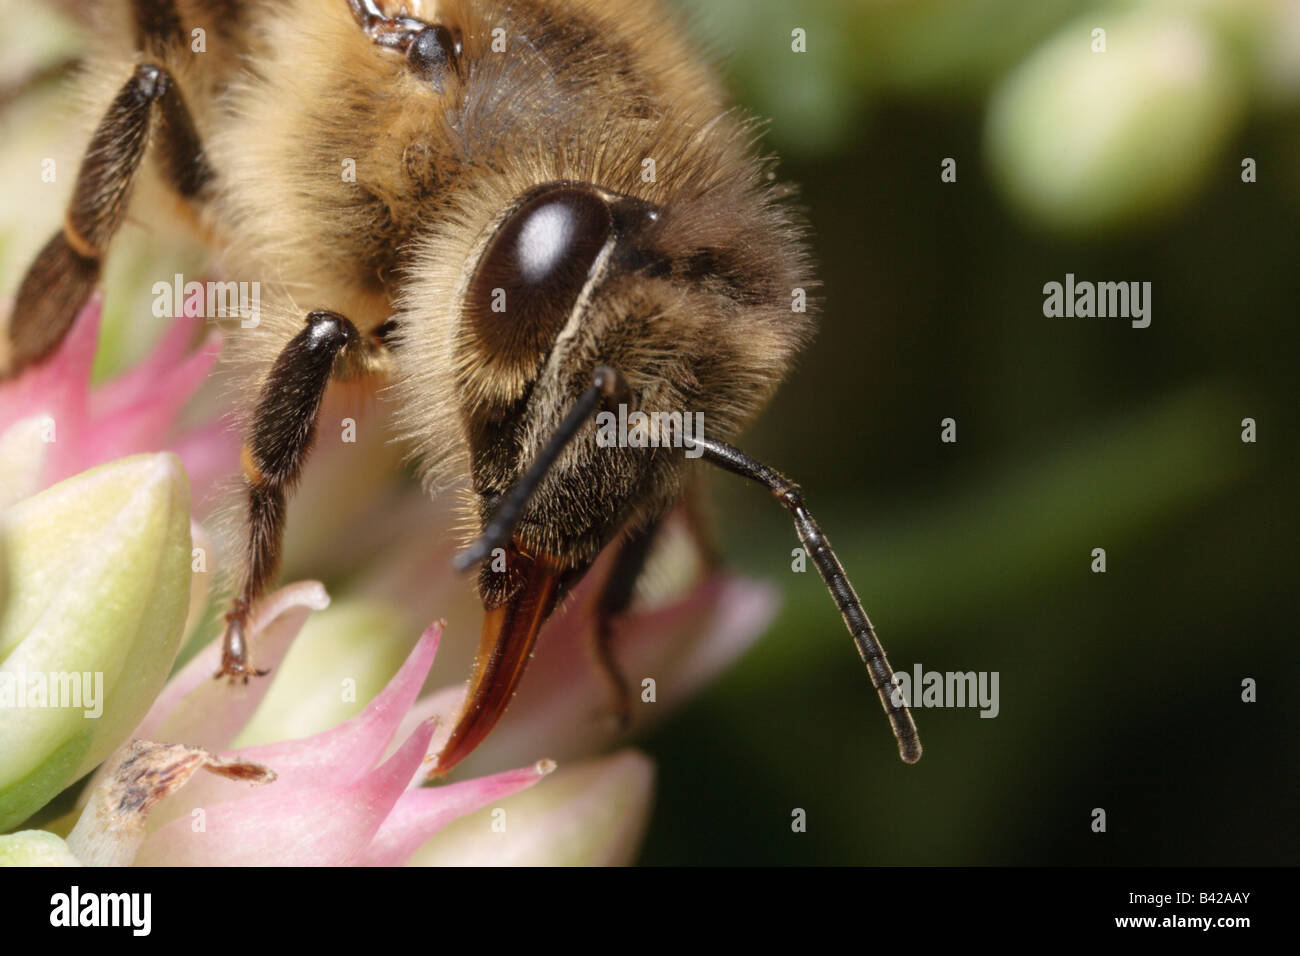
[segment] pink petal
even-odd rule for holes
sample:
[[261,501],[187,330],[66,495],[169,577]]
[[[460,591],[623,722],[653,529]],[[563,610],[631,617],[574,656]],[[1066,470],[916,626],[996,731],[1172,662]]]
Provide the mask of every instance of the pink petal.
[[403,794],[371,844],[355,863],[360,866],[397,866],[402,864],[431,836],[451,821],[532,786],[556,768],[553,761],[541,761],[531,766],[494,775],[436,787],[426,787],[410,790]]
[[[403,718],[395,735],[396,739],[405,739],[420,724],[427,720],[434,720],[436,727],[433,744],[435,748],[440,747],[450,733],[468,691],[467,685],[457,685],[432,692],[419,698]],[[423,786],[427,781],[426,767],[412,781],[412,787]]]
[[74,454],[62,455],[52,480],[58,480],[103,462],[136,453],[158,451],[166,448],[179,411],[202,383],[218,357],[220,346],[218,339],[209,339],[200,349],[166,371],[156,375],[145,389],[138,389],[133,403],[119,406],[106,415],[100,407],[100,395],[97,391],[92,400],[92,422],[82,440],[74,446],[67,446]]
[[[179,412],[207,377],[220,351],[220,335],[213,334],[195,350],[191,346],[203,320],[181,315],[142,364],[112,382],[90,391],[90,373],[98,341],[103,297],[98,291],[78,316],[65,341],[49,360],[33,367],[15,381],[0,385],[0,434],[21,417],[48,416],[55,421],[56,435],[42,479],[45,485],[107,461],[134,453],[164,450],[170,445]],[[225,428],[206,428],[198,435],[182,441],[184,455],[198,502],[209,498],[213,483],[233,470],[239,440]]]
[[702,632],[708,639],[694,640],[688,632],[683,655],[677,659],[675,669],[680,676],[668,693],[670,703],[680,694],[683,699],[691,697],[724,670],[760,636],[777,613],[780,601],[777,591],[770,585],[723,573],[716,573],[689,598],[676,606],[663,608],[627,620],[614,639],[616,647],[639,645],[628,657],[632,666],[652,658],[652,647],[640,648],[637,634],[643,630],[666,643],[679,635],[674,633],[684,628],[691,631],[702,614],[707,619]]
[[203,750],[135,739],[118,749],[104,765],[101,777],[90,788],[86,805],[68,838],[68,844],[82,864],[94,866],[126,866],[132,863],[147,834],[146,826],[152,809],[181,788],[200,770],[255,784],[274,782],[274,773],[263,767],[214,756]]
[[[320,788],[288,789],[272,783],[250,792],[243,800],[195,808],[182,791],[173,798],[186,804],[187,813],[149,835],[136,859],[137,865],[275,866],[335,866],[348,864],[365,851],[404,792],[406,784],[426,752],[433,727],[426,723],[385,763],[352,784]],[[202,831],[195,832],[200,819]]]
[[[405,715],[415,701],[432,665],[442,633],[442,622],[436,622],[427,629],[396,675],[361,713],[332,729],[308,738],[240,749],[229,755],[245,762],[259,763],[272,767],[278,775],[278,782],[288,790],[349,783],[364,776],[375,766]],[[213,785],[222,786],[225,781],[213,780]]]
[[[220,636],[201,651],[169,681],[133,736],[178,742],[215,751],[223,750],[245,725],[269,689],[271,676],[251,679],[247,684],[230,685],[227,681],[213,679],[221,660]],[[272,593],[255,607],[250,635],[252,658],[256,666],[273,670],[278,667],[311,611],[327,608],[330,600],[321,584],[312,581],[295,583]]]
[[[331,729],[310,737],[235,750],[224,756],[242,763],[257,763],[274,769],[281,789],[316,788],[349,784],[363,777],[375,767],[403,717],[408,712],[426,678],[433,661],[442,631],[441,622],[430,626],[392,680],[361,713]],[[155,827],[167,823],[189,806],[211,806],[241,799],[246,788],[240,783],[214,776],[194,781],[187,790],[185,805],[173,801],[160,806],[151,822]],[[418,724],[411,733],[419,733]]]
[[[204,324],[204,319],[182,314],[174,318],[161,339],[142,362],[113,381],[105,384],[96,390],[96,412],[106,417],[126,409],[148,396],[160,378],[169,374],[194,351]],[[215,334],[206,339],[218,339]]]
[[0,385],[0,432],[19,419],[36,415],[49,415],[55,419],[59,443],[74,440],[84,424],[91,369],[97,345],[102,309],[102,293],[96,292],[79,314],[59,349],[46,361],[31,368],[14,380]]

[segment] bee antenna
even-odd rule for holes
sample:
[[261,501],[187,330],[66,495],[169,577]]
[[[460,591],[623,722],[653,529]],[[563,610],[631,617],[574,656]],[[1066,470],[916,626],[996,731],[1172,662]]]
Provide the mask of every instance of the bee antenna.
[[790,512],[805,551],[812,559],[836,604],[865,664],[896,738],[901,759],[910,764],[920,760],[922,749],[914,721],[906,704],[894,698],[893,673],[872,625],[830,544],[805,504],[799,487],[775,470],[727,444],[700,436],[693,439],[693,447],[702,449],[703,458],[711,464],[766,486]]
[[454,556],[453,565],[459,572],[467,571],[488,558],[494,549],[502,547],[508,542],[521,513],[560,455],[584,424],[598,409],[627,393],[627,386],[620,374],[610,366],[598,366],[593,373],[593,383],[581,396],[549,439],[525,474],[513,485],[494,512],[480,536],[468,547]]

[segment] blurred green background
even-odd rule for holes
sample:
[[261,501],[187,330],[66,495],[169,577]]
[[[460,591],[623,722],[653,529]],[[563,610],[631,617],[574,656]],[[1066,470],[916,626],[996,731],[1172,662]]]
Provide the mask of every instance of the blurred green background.
[[[776,626],[718,686],[647,741],[662,777],[644,862],[719,864],[1295,864],[1300,856],[1295,580],[1297,351],[1300,9],[1284,3],[807,2],[696,0],[689,5],[727,62],[728,79],[745,104],[771,119],[769,140],[810,212],[825,301],[819,336],[748,440],[750,450],[800,481],[874,620],[896,669],[1000,671],[1001,714],[993,720],[959,709],[917,711],[926,756],[913,768],[901,764],[863,669],[815,572],[791,574],[792,528],[764,494],[725,476],[712,481],[719,533],[733,563],[782,586],[785,604]],[[1043,285],[1070,272],[1080,279],[1152,282],[1152,326],[1136,330],[1122,319],[1043,317]],[[940,443],[940,419],[956,418],[958,443]],[[807,54],[790,53],[793,28],[807,28]],[[1090,572],[1092,548],[1107,549],[1107,573]],[[957,159],[957,183],[940,182],[940,161]],[[1257,420],[1258,443],[1241,442],[1242,418]],[[1241,680],[1258,681],[1258,703],[1241,702]],[[1107,833],[1090,831],[1092,808],[1106,808]],[[1242,182],[1242,158],[1256,159],[1258,182]],[[807,810],[807,833],[791,832],[794,807]],[[1107,52],[1092,53],[1093,27],[1106,29]]]
[[[975,709],[918,710],[925,759],[903,766],[862,666],[816,573],[791,573],[792,526],[765,493],[723,475],[711,481],[717,534],[732,563],[782,589],[780,619],[736,668],[641,743],[659,763],[658,803],[641,860],[653,864],[1295,864],[1300,857],[1295,571],[1297,242],[1300,220],[1300,4],[1285,0],[1160,0],[1106,4],[1055,0],[680,0],[744,107],[768,120],[767,141],[810,214],[824,306],[819,335],[744,445],[802,483],[899,670],[999,671],[1000,715],[982,720]],[[1069,273],[1082,280],[1152,282],[1152,326],[1134,330],[1125,319],[1044,317],[1042,286]],[[41,21],[0,39],[0,96],[32,67],[75,51],[78,38],[41,7],[0,0],[0,11]],[[35,192],[9,195],[0,236],[0,287],[9,288],[59,213]],[[79,138],[52,144],[42,105],[14,105],[0,177],[41,149],[75,165]],[[111,313],[99,368],[120,366],[148,344],[115,333]],[[145,256],[117,256],[107,287],[146,288]],[[955,418],[958,442],[940,442],[940,421]],[[1242,679],[1258,681],[1258,703],[1241,702]],[[1094,547],[1107,549],[1107,573],[1090,572]],[[1094,807],[1107,810],[1107,833],[1091,832]],[[1258,442],[1240,440],[1245,417],[1257,421]],[[791,832],[793,809],[807,811],[807,832]],[[956,182],[940,181],[943,159],[956,160]],[[794,30],[805,30],[806,53],[792,51]],[[1248,156],[1258,181],[1242,182]]]

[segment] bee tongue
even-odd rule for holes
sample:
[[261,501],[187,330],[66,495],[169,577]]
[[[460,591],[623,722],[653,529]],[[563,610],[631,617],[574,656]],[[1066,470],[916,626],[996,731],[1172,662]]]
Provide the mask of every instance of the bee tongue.
[[523,584],[509,600],[485,614],[478,652],[474,663],[469,693],[452,733],[428,776],[435,777],[445,774],[471,753],[492,729],[508,707],[530,658],[537,636],[561,595],[565,569],[550,557],[526,555],[513,545],[507,549],[508,573],[523,577]]

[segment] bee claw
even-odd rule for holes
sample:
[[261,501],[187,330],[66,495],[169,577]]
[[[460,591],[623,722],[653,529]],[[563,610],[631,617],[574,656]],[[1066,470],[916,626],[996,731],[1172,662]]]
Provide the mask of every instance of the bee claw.
[[270,669],[253,667],[248,661],[224,658],[220,667],[213,675],[214,679],[226,678],[230,684],[240,683],[246,686],[252,677],[264,677],[270,673]]
[[220,667],[214,675],[214,679],[227,678],[231,684],[238,682],[246,685],[251,677],[262,677],[270,673],[269,669],[254,667],[250,662],[244,633],[247,622],[247,601],[239,601],[232,612],[227,615],[227,626],[223,638],[222,654]]

